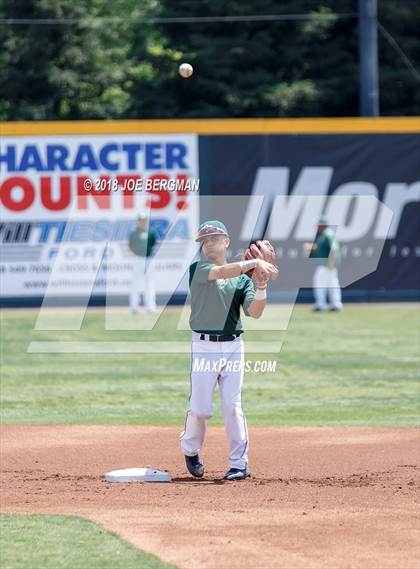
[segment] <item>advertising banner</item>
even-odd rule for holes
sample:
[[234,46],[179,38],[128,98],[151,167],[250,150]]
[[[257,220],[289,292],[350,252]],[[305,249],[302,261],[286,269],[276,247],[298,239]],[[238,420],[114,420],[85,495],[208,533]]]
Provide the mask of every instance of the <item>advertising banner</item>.
[[2,137],[0,145],[0,205],[1,209],[0,242],[1,297],[40,297],[47,292],[58,296],[127,294],[131,283],[133,254],[128,247],[129,236],[140,213],[147,213],[149,226],[157,232],[158,240],[155,250],[155,269],[157,293],[186,292],[186,283],[178,286],[185,268],[183,260],[194,254],[189,251],[198,220],[198,199],[192,199],[199,189],[197,136],[192,134],[64,135]]
[[[368,290],[411,290],[419,288],[420,228],[420,133],[399,134],[328,134],[211,136],[205,141],[208,152],[208,190],[211,195],[250,196],[249,205],[236,215],[241,221],[236,230],[246,240],[253,236],[260,239],[263,235],[275,243],[280,257],[282,281],[285,287],[298,285],[302,282],[310,283],[310,277],[296,267],[305,268],[303,242],[313,240],[318,218],[324,213],[335,230],[341,249],[341,271],[349,288]],[[357,278],[360,268],[376,258],[374,270],[370,269],[363,278]],[[251,196],[263,198],[255,220],[256,201],[251,201]]]
[[[50,296],[79,296],[128,295],[133,278],[133,256],[128,246],[129,237],[139,213],[145,212],[158,237],[155,253],[155,281],[157,293],[169,298],[173,292],[186,293],[188,288],[185,274],[197,250],[193,237],[200,218],[225,220],[231,232],[231,250],[234,257],[253,239],[267,237],[277,248],[282,277],[278,286],[285,290],[311,287],[314,265],[308,261],[303,245],[314,239],[318,217],[326,215],[340,245],[342,286],[355,291],[411,291],[419,288],[420,226],[420,134],[413,129],[409,132],[256,134],[188,134],[192,130],[169,134],[135,134],[133,123],[128,134],[108,133],[87,135],[83,122],[76,126],[80,134],[3,135],[0,141],[0,253],[1,297],[13,299]],[[224,128],[215,121],[208,121],[201,129]],[[167,123],[161,121],[158,126],[163,132]],[[246,121],[234,123],[244,126]]]

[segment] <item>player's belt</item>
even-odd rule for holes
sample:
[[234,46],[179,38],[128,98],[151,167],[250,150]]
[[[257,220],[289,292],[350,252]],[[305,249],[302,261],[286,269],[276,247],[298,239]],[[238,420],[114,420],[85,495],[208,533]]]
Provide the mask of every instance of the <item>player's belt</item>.
[[200,336],[200,340],[206,340],[214,342],[221,342],[232,341],[236,339],[236,338],[240,336],[240,334],[228,335],[217,335],[201,334]]

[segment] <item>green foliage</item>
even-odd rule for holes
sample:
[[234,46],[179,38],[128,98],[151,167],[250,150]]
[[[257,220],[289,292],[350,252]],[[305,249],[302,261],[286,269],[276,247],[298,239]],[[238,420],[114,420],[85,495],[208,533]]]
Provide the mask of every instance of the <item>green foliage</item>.
[[312,80],[297,80],[291,84],[283,83],[278,83],[268,90],[266,97],[266,102],[276,109],[278,116],[295,116],[299,114],[299,109],[310,106],[315,103],[319,95],[316,86]]
[[88,3],[82,0],[3,0],[0,17],[10,18],[55,19],[57,23],[2,24],[0,29],[1,45],[0,65],[2,80],[2,87],[0,103],[0,118],[6,120],[93,119],[110,118],[124,115],[129,99],[127,92],[127,76],[131,63],[128,56],[132,41],[131,25],[127,22],[105,25],[95,18],[130,15],[136,6],[135,0],[115,0],[111,3],[104,0],[95,0]]
[[[83,0],[1,0],[0,18],[66,19],[52,23],[0,23],[0,69],[2,80],[0,99],[0,120],[214,117],[350,116],[359,114],[358,34],[357,3],[353,0],[292,0],[280,3],[273,0],[163,0],[93,0],[87,3]],[[420,106],[419,82],[380,30],[379,34],[380,106],[383,115],[418,115]],[[420,68],[420,44],[417,31],[420,26],[420,10],[415,0],[380,0],[379,5],[379,20],[392,35],[416,67]],[[173,17],[244,16],[265,14],[308,14],[309,18],[280,21],[207,22],[193,23],[144,23],[144,17]],[[193,77],[185,81],[178,76],[177,69],[180,61],[189,61],[196,68]],[[351,15],[340,19],[336,14]]]
[[87,520],[73,516],[23,515],[1,515],[0,520],[0,561],[3,569],[167,569],[175,567],[164,563],[154,556],[146,554],[127,543],[114,534]]
[[[419,424],[419,394],[418,371],[420,335],[419,305],[347,305],[342,313],[312,314],[309,306],[295,306],[287,331],[276,331],[279,323],[287,321],[288,312],[285,306],[269,306],[264,317],[265,331],[253,330],[261,321],[246,320],[245,350],[251,342],[283,344],[280,354],[246,353],[246,360],[267,359],[277,361],[276,371],[268,373],[246,372],[244,387],[244,407],[250,425],[369,425],[410,426]],[[177,425],[182,428],[188,403],[189,387],[189,358],[190,332],[177,330],[180,310],[172,308],[161,316],[155,329],[143,332],[134,330],[105,330],[104,313],[96,310],[87,312],[81,331],[35,331],[36,311],[6,311],[2,313],[1,404],[2,422],[11,424],[128,424]],[[105,342],[139,342],[148,340],[161,342],[186,341],[186,353],[126,354],[112,353],[112,346],[104,354],[27,353],[30,341]],[[124,323],[139,321],[122,310],[113,314]],[[217,412],[211,423],[221,424],[219,405],[214,405]]]
[[[420,115],[420,85],[413,74],[403,62],[400,56],[387,40],[380,29],[378,35],[378,40],[380,71],[379,79],[380,85],[380,112],[384,115]],[[409,58],[420,75],[420,41],[419,37],[420,19],[420,7],[416,0],[408,0],[397,4],[391,1],[378,1],[378,17],[381,23],[397,42],[400,47]]]
[[[353,61],[351,73],[357,74],[355,47],[357,43],[352,23],[334,25],[334,18],[320,21],[319,14],[328,11],[321,6],[309,20],[300,20],[265,22],[237,22],[166,25],[160,27],[166,50],[160,59],[169,61],[168,50],[178,50],[193,66],[196,72],[192,79],[186,81],[177,77],[177,65],[170,65],[170,72],[160,77],[164,87],[155,93],[154,116],[220,117],[275,116],[304,116],[339,113],[339,103],[346,108],[345,114],[357,114],[357,106],[348,107],[344,94],[350,91],[353,101],[357,103],[357,81],[349,82],[345,90],[335,94],[337,105],[331,99],[330,73],[333,66],[336,73],[341,70],[342,58]],[[296,12],[310,13],[314,6],[313,1],[298,0],[281,7],[271,0],[248,0],[244,2],[217,0],[210,2],[193,3],[188,0],[181,0],[175,3],[170,0],[160,0],[160,14],[170,17],[185,16],[223,16]],[[346,26],[347,41],[342,43],[342,52],[336,52],[332,44],[341,41],[342,26]],[[134,111],[140,110],[141,96],[133,98]],[[350,79],[348,66],[342,70],[343,78]],[[328,105],[323,108],[325,82]],[[349,47],[354,51],[351,55],[346,54]],[[160,98],[162,105],[155,105]]]

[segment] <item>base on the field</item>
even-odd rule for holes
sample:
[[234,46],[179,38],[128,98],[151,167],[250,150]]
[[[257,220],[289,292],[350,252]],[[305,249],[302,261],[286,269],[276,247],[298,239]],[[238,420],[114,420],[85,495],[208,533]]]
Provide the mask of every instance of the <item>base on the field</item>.
[[121,469],[112,471],[105,474],[105,479],[110,482],[118,482],[122,483],[127,482],[171,482],[171,477],[168,472],[150,468],[128,468],[126,469]]

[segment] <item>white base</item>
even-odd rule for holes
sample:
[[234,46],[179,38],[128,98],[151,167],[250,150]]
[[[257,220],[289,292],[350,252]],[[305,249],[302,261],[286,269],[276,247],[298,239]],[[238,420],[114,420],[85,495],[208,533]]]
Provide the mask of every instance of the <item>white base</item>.
[[171,482],[171,477],[168,472],[150,468],[128,468],[126,469],[115,470],[105,474],[105,479],[110,482],[119,482],[123,483],[130,482]]

